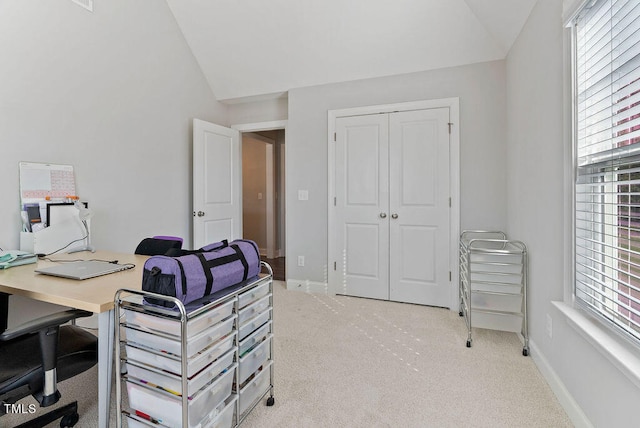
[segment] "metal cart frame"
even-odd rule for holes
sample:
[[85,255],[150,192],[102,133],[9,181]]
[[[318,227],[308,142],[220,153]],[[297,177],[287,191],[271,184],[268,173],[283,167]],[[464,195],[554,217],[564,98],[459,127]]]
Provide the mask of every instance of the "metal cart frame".
[[[237,296],[269,281],[270,304],[273,308],[273,270],[268,263],[261,261],[261,267],[266,268],[267,274],[260,274],[258,279],[249,280],[227,288],[213,294],[205,299],[207,303],[200,303],[201,307],[191,310],[192,304],[185,306],[178,298],[143,291],[124,288],[118,290],[114,296],[115,336],[114,344],[115,352],[115,372],[119,378],[116,382],[116,428],[121,428],[123,416],[134,419],[139,422],[151,427],[160,427],[164,426],[132,414],[122,408],[122,380],[127,381],[126,375],[122,374],[122,363],[127,361],[127,357],[122,355],[122,345],[124,341],[121,335],[121,327],[126,326],[126,321],[122,321],[121,307],[158,317],[172,319],[180,322],[181,356],[175,358],[181,362],[181,375],[182,427],[189,427],[188,405],[189,401],[188,386],[187,329],[188,321],[204,314],[216,306],[234,300],[234,313],[239,313]],[[251,412],[262,400],[268,394],[267,406],[274,406],[274,370],[272,362],[269,366],[270,373],[269,388],[245,411],[244,415],[240,415],[240,400],[236,398],[235,409],[235,423],[234,427],[238,427]],[[144,298],[151,298],[173,303],[177,311],[146,304],[142,302]],[[239,359],[238,350],[238,319],[235,318],[235,357],[233,367],[237,380]],[[270,361],[274,360],[273,340],[269,340]],[[158,332],[153,332],[159,336],[175,340],[175,336]],[[234,381],[233,393],[239,396],[239,385],[235,385]],[[273,333],[273,323],[271,323],[271,333]],[[132,301],[131,296],[137,296]]]
[[[462,232],[460,239],[459,263],[459,290],[460,308],[459,315],[465,319],[468,332],[466,347],[471,347],[472,341],[472,310],[497,315],[507,315],[521,313],[523,318],[522,327],[520,333],[523,338],[523,355],[527,356],[529,352],[529,345],[527,311],[527,278],[528,266],[527,247],[523,242],[515,240],[509,240],[504,232],[498,231],[468,230]],[[479,309],[472,306],[472,294],[481,293],[487,295],[508,297],[515,294],[499,290],[506,287],[520,285],[522,296],[521,311],[506,312],[498,310],[486,309]],[[515,274],[506,272],[504,268],[520,266],[521,279],[519,285],[502,279]],[[474,291],[473,285],[483,285],[495,288],[490,291]],[[491,257],[488,261],[472,261],[474,255]],[[521,257],[521,263],[510,262],[509,257],[516,255]],[[480,274],[482,279],[472,278],[474,274]]]

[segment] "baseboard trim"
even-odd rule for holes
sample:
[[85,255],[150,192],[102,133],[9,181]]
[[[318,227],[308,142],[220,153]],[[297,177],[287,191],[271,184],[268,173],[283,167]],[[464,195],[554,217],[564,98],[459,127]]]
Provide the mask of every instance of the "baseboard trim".
[[313,293],[328,294],[332,294],[334,293],[329,293],[328,284],[324,282],[317,282],[308,280],[288,279],[286,281],[286,286],[287,290],[300,291]]
[[534,342],[530,338],[529,343],[531,350],[530,355],[536,365],[556,396],[561,405],[576,428],[592,428],[594,427],[584,412],[575,400],[551,366],[548,361]]

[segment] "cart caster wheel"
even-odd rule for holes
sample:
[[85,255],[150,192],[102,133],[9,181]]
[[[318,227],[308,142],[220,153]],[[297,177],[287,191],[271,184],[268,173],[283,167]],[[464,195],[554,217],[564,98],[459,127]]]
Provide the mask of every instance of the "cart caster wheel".
[[471,342],[469,339],[466,343],[466,347],[469,348],[471,347]]
[[524,356],[528,356],[529,354],[529,353],[527,348],[523,348],[522,355]]
[[272,396],[268,398],[267,401],[266,405],[269,406],[273,406],[275,402],[275,400],[273,396]]
[[79,415],[78,413],[74,413],[72,414],[66,415],[61,419],[60,423],[60,427],[63,428],[71,427],[75,426],[79,419]]
[[459,313],[460,318],[461,317],[463,316],[463,312],[461,310]]

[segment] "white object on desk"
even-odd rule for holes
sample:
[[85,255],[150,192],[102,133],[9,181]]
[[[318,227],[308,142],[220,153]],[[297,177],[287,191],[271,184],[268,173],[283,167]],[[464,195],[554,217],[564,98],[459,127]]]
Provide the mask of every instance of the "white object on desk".
[[94,251],[90,246],[89,240],[90,228],[87,220],[85,225],[76,215],[75,217],[54,225],[48,227],[32,234],[33,238],[33,251],[38,254],[65,253],[88,250]]
[[20,250],[37,254],[68,253],[82,251],[96,251],[91,245],[90,232],[90,223],[91,211],[84,206],[84,203],[77,202],[74,206],[69,206],[73,211],[66,210],[64,215],[66,219],[36,232],[20,232]]

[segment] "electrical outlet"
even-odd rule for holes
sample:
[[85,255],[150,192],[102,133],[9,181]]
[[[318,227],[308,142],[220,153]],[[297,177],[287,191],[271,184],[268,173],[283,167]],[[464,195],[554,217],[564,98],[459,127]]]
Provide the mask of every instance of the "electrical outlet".
[[305,257],[303,256],[298,256],[298,266],[303,267],[305,264]]
[[549,338],[552,338],[552,319],[550,315],[548,314],[546,314],[546,328]]

